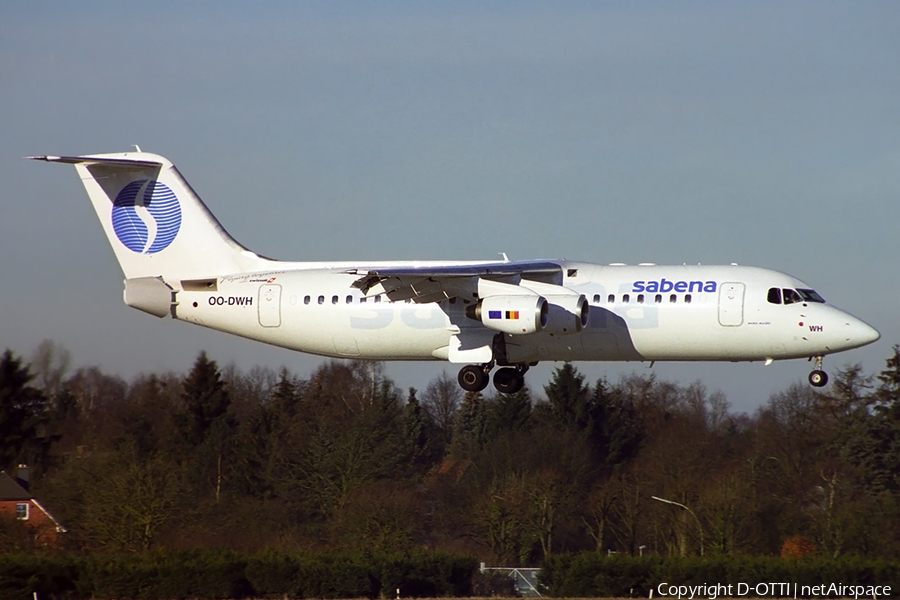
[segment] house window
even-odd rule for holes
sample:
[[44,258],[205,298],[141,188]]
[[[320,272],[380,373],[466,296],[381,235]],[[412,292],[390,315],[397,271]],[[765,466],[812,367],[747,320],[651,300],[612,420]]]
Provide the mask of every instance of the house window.
[[19,520],[28,520],[29,516],[29,503],[16,503],[16,518]]

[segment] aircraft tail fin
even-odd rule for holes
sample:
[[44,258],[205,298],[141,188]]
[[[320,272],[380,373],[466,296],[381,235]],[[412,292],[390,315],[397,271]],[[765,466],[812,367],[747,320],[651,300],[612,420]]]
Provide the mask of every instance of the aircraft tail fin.
[[197,279],[270,268],[272,262],[249,251],[233,239],[223,228],[170,161],[159,155],[139,152],[77,156],[34,156],[30,159],[74,164],[126,278],[161,277],[168,281]]

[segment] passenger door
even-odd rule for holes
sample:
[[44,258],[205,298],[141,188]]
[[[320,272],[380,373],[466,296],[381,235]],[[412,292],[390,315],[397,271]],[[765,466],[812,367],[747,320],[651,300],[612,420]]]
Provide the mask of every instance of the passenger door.
[[733,327],[742,325],[743,321],[743,309],[745,286],[743,283],[724,283],[720,286],[718,312],[718,318],[719,322],[722,326]]
[[259,324],[264,327],[279,327],[281,323],[280,307],[281,301],[281,294],[282,286],[273,284],[261,285],[259,292],[258,311]]

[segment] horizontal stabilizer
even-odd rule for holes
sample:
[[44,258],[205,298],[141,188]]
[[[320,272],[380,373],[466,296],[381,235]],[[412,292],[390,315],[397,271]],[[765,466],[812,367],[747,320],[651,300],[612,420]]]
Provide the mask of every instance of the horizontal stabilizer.
[[56,162],[68,164],[101,164],[113,167],[117,166],[133,168],[136,167],[161,167],[164,163],[160,161],[153,161],[137,159],[123,158],[115,158],[92,156],[56,156],[45,155],[41,156],[29,156],[25,158],[33,160],[39,160],[49,162]]

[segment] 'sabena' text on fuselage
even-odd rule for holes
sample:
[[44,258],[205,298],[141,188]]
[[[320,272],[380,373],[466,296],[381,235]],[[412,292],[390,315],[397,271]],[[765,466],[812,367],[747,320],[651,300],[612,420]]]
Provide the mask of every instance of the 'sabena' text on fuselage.
[[638,281],[634,282],[632,292],[637,293],[643,292],[654,293],[678,292],[682,293],[686,292],[690,293],[695,292],[716,292],[718,284],[714,281],[670,281],[664,278],[659,281]]

